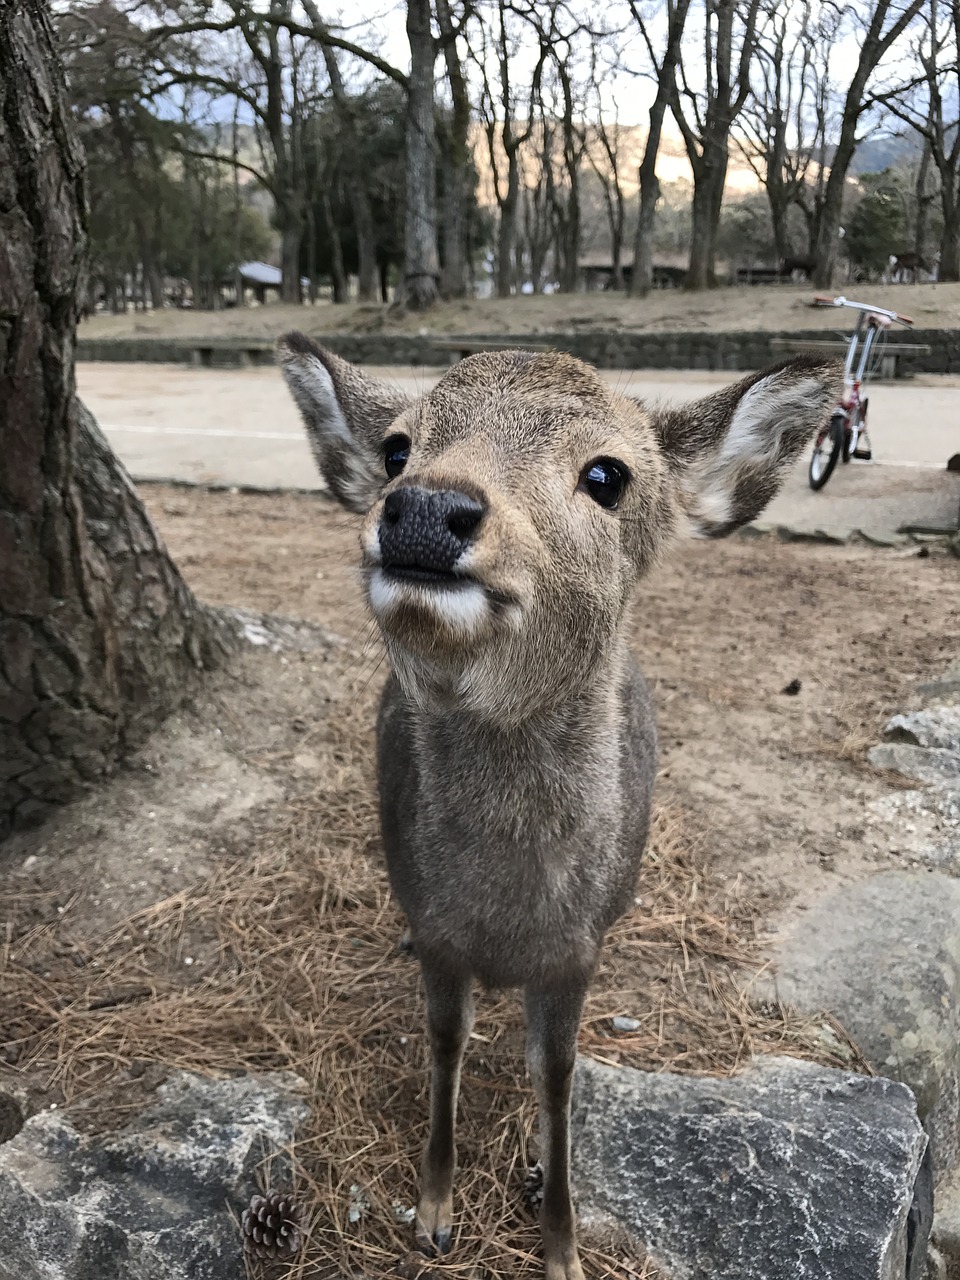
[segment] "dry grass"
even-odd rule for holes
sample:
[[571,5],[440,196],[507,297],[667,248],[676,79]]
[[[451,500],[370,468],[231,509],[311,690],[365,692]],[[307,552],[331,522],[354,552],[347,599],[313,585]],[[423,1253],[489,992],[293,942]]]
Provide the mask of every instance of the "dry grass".
[[[310,1082],[313,1116],[293,1154],[296,1187],[308,1206],[307,1246],[285,1273],[292,1277],[388,1274],[409,1248],[410,1228],[399,1219],[413,1205],[426,1110],[426,1053],[417,965],[397,950],[403,923],[390,898],[379,860],[366,714],[329,720],[334,769],[322,787],[264,823],[255,848],[225,855],[215,873],[134,917],[94,948],[80,946],[70,937],[68,901],[24,897],[8,904],[9,933],[0,942],[0,1042],[7,1042],[7,1061],[46,1080],[69,1102],[89,1097],[109,1079],[149,1061],[210,1074],[290,1068]],[[640,882],[638,908],[615,929],[585,1014],[580,1048],[602,1060],[651,1069],[728,1073],[755,1052],[779,1051],[831,1060],[815,1027],[801,1025],[780,1008],[754,1008],[742,994],[742,981],[758,964],[753,911],[735,889],[712,889],[687,842],[678,813],[661,808]],[[537,1273],[538,1230],[521,1206],[522,1175],[534,1157],[533,1104],[525,1078],[521,1014],[516,997],[489,993],[481,999],[463,1084],[456,1252],[442,1270],[451,1277],[497,1280]],[[611,1248],[584,1251],[587,1277],[652,1278],[652,1267]],[[614,1037],[609,1020],[621,1012],[641,1020],[636,1033]],[[100,1123],[122,1123],[130,1094],[125,1086]]]

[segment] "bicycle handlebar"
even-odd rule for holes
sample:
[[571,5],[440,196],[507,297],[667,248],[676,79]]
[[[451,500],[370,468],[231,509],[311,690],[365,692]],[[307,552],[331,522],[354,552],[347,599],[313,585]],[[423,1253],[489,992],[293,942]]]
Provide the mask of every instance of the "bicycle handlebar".
[[815,295],[814,304],[818,306],[844,307],[868,314],[872,314],[896,321],[906,326],[910,326],[914,323],[913,319],[894,311],[869,304],[848,300],[844,296],[834,297],[827,295]]

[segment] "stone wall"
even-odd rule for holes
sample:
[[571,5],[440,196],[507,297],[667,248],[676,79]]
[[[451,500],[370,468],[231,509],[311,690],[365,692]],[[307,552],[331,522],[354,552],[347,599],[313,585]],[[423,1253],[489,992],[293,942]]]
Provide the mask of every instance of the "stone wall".
[[[568,352],[604,369],[752,370],[782,359],[786,353],[773,345],[774,340],[797,342],[830,339],[831,331],[807,330],[774,333],[751,331],[686,333],[592,331],[506,335],[472,336],[476,339],[516,346],[533,343]],[[454,358],[434,345],[440,338],[418,335],[330,334],[319,338],[329,349],[359,364],[413,366],[444,365]],[[130,361],[200,364],[199,350],[210,350],[212,344],[199,339],[79,339],[79,360]],[[960,329],[916,330],[890,339],[930,346],[930,354],[900,357],[900,374],[907,376],[917,373],[960,373]],[[220,338],[214,346],[212,364],[222,367],[243,366],[251,361],[251,349],[239,338],[234,345]]]

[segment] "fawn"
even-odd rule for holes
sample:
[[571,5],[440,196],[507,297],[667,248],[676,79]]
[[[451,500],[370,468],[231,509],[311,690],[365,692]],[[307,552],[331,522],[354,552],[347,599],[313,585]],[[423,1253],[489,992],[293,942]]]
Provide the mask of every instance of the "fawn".
[[432,1059],[429,1137],[422,1163],[415,1239],[424,1253],[447,1253],[452,1240],[455,1121],[461,1062],[472,1024],[471,983],[524,988],[528,1067],[539,1105],[544,1182],[540,1216],[547,1280],[582,1280],[569,1182],[569,1097],[583,1001],[608,928],[632,905],[656,769],[656,729],[650,694],[626,640],[626,620],[636,581],[685,524],[702,536],[721,537],[756,516],[773,495],[788,466],[837,401],[840,366],[799,357],[679,409],[650,409],[611,390],[591,367],[565,354],[485,353],[462,360],[427,394],[413,401],[294,332],[279,343],[280,361],[326,483],[343,506],[362,515],[361,562],[368,600],[393,666],[378,712],[377,755],[383,841],[392,889],[406,915],[423,976]]

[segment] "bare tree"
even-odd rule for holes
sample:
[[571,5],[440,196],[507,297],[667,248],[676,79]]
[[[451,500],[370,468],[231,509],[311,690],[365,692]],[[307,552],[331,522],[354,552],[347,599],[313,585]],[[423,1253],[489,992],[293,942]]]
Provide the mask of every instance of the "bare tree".
[[471,105],[468,86],[458,44],[465,25],[475,10],[471,2],[464,3],[462,15],[457,19],[449,0],[435,0],[437,20],[451,103],[449,115],[442,115],[438,122],[443,187],[441,205],[441,292],[444,297],[463,297],[467,291],[468,243],[468,214],[474,183],[473,159],[470,144]]
[[694,86],[693,67],[681,61],[679,82],[674,82],[671,104],[672,112],[683,137],[694,180],[690,257],[686,285],[693,290],[715,286],[715,246],[726,179],[732,125],[742,111],[750,90],[750,70],[756,42],[756,30],[760,0],[705,0],[703,18],[702,86],[699,92]]
[[[198,159],[234,164],[254,176],[272,197],[281,238],[282,300],[291,304],[301,301],[300,251],[306,222],[307,184],[304,162],[304,129],[316,101],[303,91],[302,71],[315,46],[298,33],[305,30],[292,20],[294,0],[271,0],[263,12],[243,0],[226,0],[225,19],[181,20],[193,10],[185,8],[183,0],[166,0],[164,10],[172,22],[148,29],[149,38],[158,58],[167,65],[167,74],[160,92],[176,86],[194,86],[209,96],[241,101],[252,119],[260,153],[259,168],[224,151],[184,145],[182,154]],[[230,33],[237,40],[231,47],[194,45],[191,55],[185,55],[183,40],[172,43],[173,37]]]
[[838,249],[844,190],[848,171],[858,143],[858,128],[863,117],[875,104],[876,98],[868,92],[871,80],[879,65],[923,8],[924,0],[898,0],[870,0],[863,13],[859,59],[844,99],[838,136],[831,159],[816,227],[814,254],[816,262],[814,280],[819,287],[829,287],[834,271]]
[[621,154],[622,130],[618,118],[607,120],[599,88],[599,77],[595,47],[592,51],[590,85],[593,97],[593,115],[595,124],[584,126],[584,151],[601,189],[610,237],[611,255],[611,287],[616,291],[624,291],[623,253],[626,215],[626,207],[621,174]]
[[630,292],[635,296],[644,296],[652,288],[653,272],[652,247],[657,205],[662,194],[656,171],[665,114],[675,96],[677,67],[680,57],[682,37],[691,0],[666,0],[667,32],[662,54],[658,56],[649,24],[635,0],[630,0],[630,8],[646,47],[656,82],[656,91],[649,115],[648,131],[639,170],[639,207],[634,246],[634,261]]
[[812,0],[781,4],[771,0],[763,6],[756,48],[754,87],[742,117],[747,140],[741,150],[768,194],[775,246],[780,260],[790,260],[798,254],[789,234],[789,212],[803,203],[814,151],[809,134],[816,136],[816,95],[822,79],[817,68],[817,46],[813,37]]
[[406,0],[406,29],[411,55],[411,66],[409,78],[406,142],[405,247],[402,287],[399,302],[414,310],[424,309],[438,300],[440,275],[437,220],[436,145],[434,68],[438,49],[432,33],[430,0]]
[[0,838],[17,825],[30,822],[105,774],[146,729],[181,702],[201,669],[220,658],[229,642],[221,619],[197,603],[172,564],[131,483],[92,419],[75,398],[73,368],[77,314],[86,279],[87,231],[82,160],[64,104],[63,79],[47,6],[42,0],[16,0],[0,9],[0,173],[4,174],[4,269],[0,274],[0,567]]
[[[379,292],[373,212],[366,177],[355,165],[350,165],[348,195],[352,208],[357,239],[358,259],[358,296],[361,301],[376,301]],[[338,61],[336,50],[325,44],[321,46],[340,127],[344,155],[351,158],[357,154],[359,139],[353,100],[345,88]],[[307,11],[314,7],[310,0],[303,0]],[[329,208],[329,196],[324,203],[325,216]]]
[[[512,10],[506,0],[494,0],[492,15],[479,28],[479,47],[470,50],[480,78],[479,114],[486,139],[494,195],[499,211],[496,264],[498,297],[509,297],[516,285],[516,268],[522,181],[522,149],[533,132],[533,93],[531,89],[524,125],[518,124],[521,108],[517,87],[511,75],[511,65],[519,43],[518,32],[511,27]],[[541,51],[533,75],[534,86],[539,82],[545,54]],[[491,79],[491,64],[496,75]]]
[[[932,159],[940,177],[940,196],[943,219],[938,279],[942,281],[960,281],[960,0],[928,0],[926,27],[917,47],[926,95],[923,115],[917,113],[913,93],[894,94],[889,101],[891,109],[918,132],[924,141],[923,159]],[[929,205],[923,160],[917,181],[918,201],[917,227],[915,234],[916,252],[922,256],[922,245],[925,234],[925,212]]]

